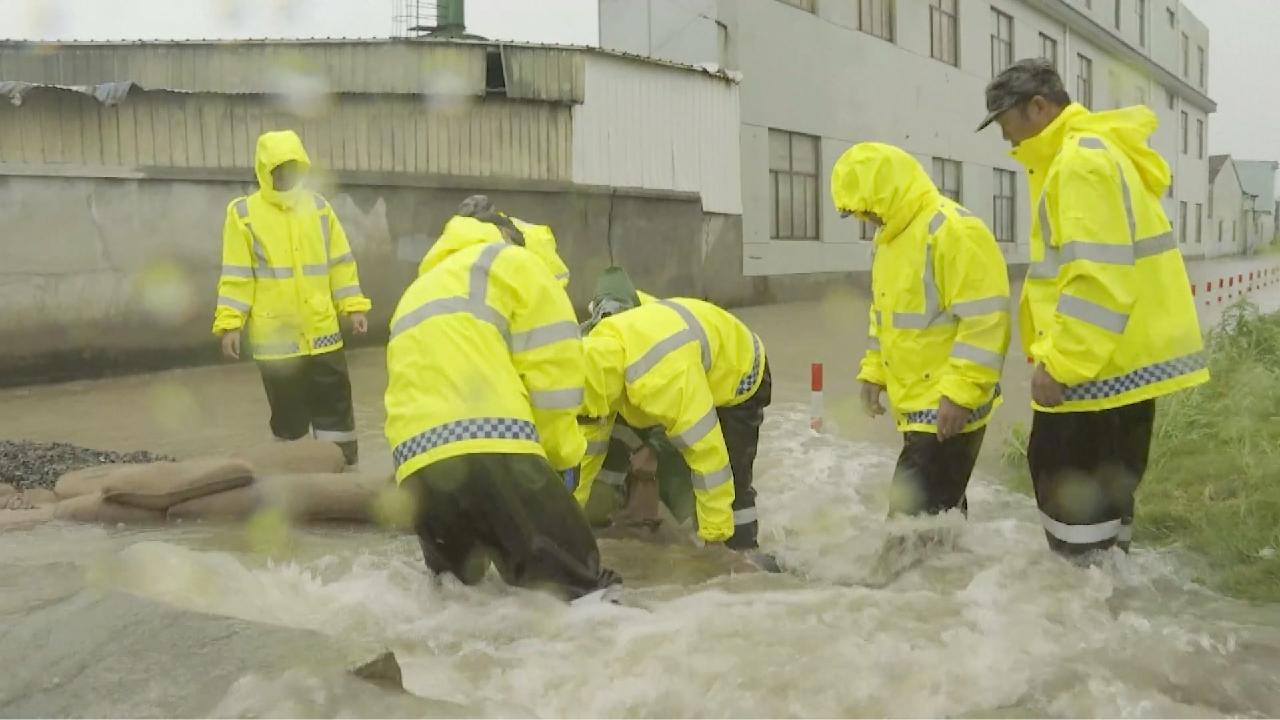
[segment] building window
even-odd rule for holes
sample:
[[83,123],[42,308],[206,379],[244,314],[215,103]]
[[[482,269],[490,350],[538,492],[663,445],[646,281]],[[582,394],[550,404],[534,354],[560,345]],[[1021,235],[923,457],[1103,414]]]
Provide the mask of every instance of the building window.
[[1055,39],[1043,33],[1040,34],[1041,53],[1041,57],[1050,61],[1055,70],[1058,69],[1058,43]]
[[1195,205],[1196,211],[1196,234],[1195,238],[1196,244],[1202,244],[1202,236],[1203,206],[1200,202]]
[[1171,88],[1165,87],[1167,106],[1169,110],[1174,110],[1176,106],[1176,97],[1174,93]]
[[1218,223],[1218,243],[1222,244],[1224,237],[1224,221],[1220,219]]
[[1122,4],[1121,0],[1115,0],[1114,9],[1114,26],[1116,30],[1122,30]]
[[816,137],[770,129],[769,134],[769,163],[772,239],[819,239],[818,214],[818,141]]
[[1189,153],[1189,120],[1187,111],[1181,111],[1180,116],[1181,150],[1184,155]]
[[991,63],[993,77],[1013,63],[1013,18],[1009,15],[992,8]]
[[859,0],[859,30],[891,42],[895,40],[894,28],[895,24],[895,0]]
[[1182,65],[1182,74],[1183,78],[1190,79],[1190,43],[1188,35],[1182,32],[1181,39]]
[[1170,178],[1170,183],[1168,187],[1167,194],[1167,198],[1173,198],[1175,191],[1174,189],[1175,179],[1172,174]]
[[1139,84],[1135,89],[1136,91],[1135,96],[1137,104],[1146,106],[1148,103],[1148,93],[1147,88]]
[[1092,93],[1093,83],[1092,60],[1083,54],[1078,54],[1077,95],[1077,101],[1087,107],[1091,108],[1093,104],[1093,97]]
[[1015,241],[1016,205],[1016,176],[1014,172],[995,168],[994,172],[993,219],[993,231],[997,241],[1011,243]]
[[1166,8],[1167,20],[1170,28],[1172,29],[1176,28],[1176,14],[1174,9],[1170,7],[1171,8]]
[[1206,52],[1203,47],[1197,46],[1198,66],[1198,78],[1199,86],[1202,90],[1206,87],[1207,71]]
[[958,66],[958,0],[930,0],[931,44],[931,54],[933,58],[954,66]]
[[815,0],[780,0],[781,2],[811,13],[815,12]]
[[866,241],[873,241],[877,230],[876,226],[868,222],[860,221],[860,239]]
[[1139,36],[1140,46],[1145,48],[1147,44],[1147,0],[1137,0],[1137,10],[1139,30]]
[[1197,119],[1197,130],[1196,134],[1197,144],[1197,157],[1200,159],[1204,159],[1205,155],[1205,123],[1203,119]]
[[933,178],[939,190],[942,194],[958,203],[962,203],[962,164],[958,161],[935,157],[933,161]]
[[1186,201],[1179,201],[1179,243],[1185,245],[1187,242],[1187,231],[1188,207]]

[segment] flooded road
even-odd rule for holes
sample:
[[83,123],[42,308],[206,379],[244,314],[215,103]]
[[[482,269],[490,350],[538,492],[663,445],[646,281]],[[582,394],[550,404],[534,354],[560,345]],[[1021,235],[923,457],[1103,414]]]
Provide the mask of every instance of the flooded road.
[[[757,472],[762,544],[792,571],[785,575],[726,574],[721,560],[692,547],[662,547],[631,541],[602,541],[605,558],[627,578],[622,605],[561,603],[491,581],[473,589],[427,575],[414,539],[361,530],[298,530],[263,553],[259,528],[187,526],[134,530],[52,524],[0,535],[0,665],[0,715],[435,716],[641,717],[944,716],[1027,716],[1191,717],[1280,715],[1280,606],[1250,606],[1195,586],[1196,561],[1173,550],[1137,549],[1091,568],[1076,567],[1048,553],[1033,501],[1002,488],[989,466],[978,471],[970,492],[971,516],[885,522],[887,484],[897,448],[892,427],[857,418],[850,393],[860,340],[846,329],[866,316],[834,303],[743,310],[769,346],[780,400],[767,414]],[[267,435],[265,402],[255,369],[245,364],[2,392],[0,435],[187,456],[259,442]],[[364,469],[391,468],[381,432],[382,353],[367,349],[350,354]],[[388,694],[342,677],[345,666],[383,646],[396,650],[410,696]],[[807,362],[827,363],[829,432],[808,430]],[[1025,369],[1011,360],[1006,376],[1012,399],[997,415],[1005,426],[1025,419]],[[1003,433],[992,430],[984,454],[997,454]],[[908,537],[895,552],[881,553],[888,538]],[[939,539],[932,546],[913,541],[925,528]]]

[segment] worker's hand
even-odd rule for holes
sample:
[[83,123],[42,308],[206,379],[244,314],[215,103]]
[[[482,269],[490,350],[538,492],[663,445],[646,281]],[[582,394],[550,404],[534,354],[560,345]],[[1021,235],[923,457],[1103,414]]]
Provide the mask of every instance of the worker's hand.
[[885,390],[884,386],[874,383],[866,381],[861,381],[861,399],[864,410],[870,417],[876,417],[885,414],[886,411],[880,401],[880,395]]
[[350,318],[352,326],[352,330],[355,335],[365,335],[368,330],[368,325],[367,316],[364,312],[350,313]]
[[222,352],[228,359],[240,360],[241,336],[241,331],[237,329],[225,332],[221,338],[221,348]]
[[642,445],[641,448],[632,454],[630,460],[630,471],[634,474],[645,477],[652,477],[656,475],[658,462],[656,453],[647,445]]
[[1048,408],[1060,406],[1064,401],[1065,386],[1054,379],[1045,368],[1043,364],[1038,364],[1034,372],[1031,385],[1032,400],[1040,406]]
[[940,398],[937,423],[937,436],[940,441],[945,441],[961,433],[970,416],[972,411],[955,403],[948,398],[944,396]]

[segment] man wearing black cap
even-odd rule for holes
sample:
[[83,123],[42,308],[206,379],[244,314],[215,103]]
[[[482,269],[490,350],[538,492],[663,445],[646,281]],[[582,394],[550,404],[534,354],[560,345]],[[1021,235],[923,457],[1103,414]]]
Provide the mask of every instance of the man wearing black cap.
[[1032,212],[1029,267],[1020,302],[1019,323],[1024,351],[1036,364],[1031,386],[1034,416],[1027,457],[1047,539],[1053,549],[1068,556],[1116,546],[1126,550],[1133,533],[1134,492],[1145,471],[1152,434],[1156,398],[1208,381],[1201,335],[1184,263],[1160,200],[1172,180],[1167,162],[1147,144],[1158,120],[1150,109],[1140,106],[1095,113],[1071,101],[1055,68],[1045,59],[1020,60],[999,74],[986,88],[987,115],[978,131],[995,121],[1013,147],[1012,156],[1027,168]]

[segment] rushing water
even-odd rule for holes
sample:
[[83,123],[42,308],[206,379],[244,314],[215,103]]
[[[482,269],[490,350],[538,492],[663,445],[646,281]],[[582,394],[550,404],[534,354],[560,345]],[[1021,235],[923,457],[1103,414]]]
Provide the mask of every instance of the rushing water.
[[[721,559],[691,547],[667,547],[632,541],[603,541],[604,553],[629,581],[621,605],[595,603],[566,606],[538,593],[507,588],[494,579],[473,589],[426,574],[413,539],[350,531],[294,531],[287,546],[268,556],[255,551],[249,531],[194,527],[131,531],[54,525],[0,536],[4,623],[34,622],[86,588],[119,591],[188,610],[321,633],[332,645],[388,646],[396,651],[410,692],[438,703],[443,714],[563,716],[917,716],[1012,715],[1189,717],[1280,714],[1280,608],[1247,606],[1209,593],[1190,582],[1193,565],[1175,552],[1139,550],[1084,569],[1049,554],[1031,502],[978,475],[971,490],[971,516],[887,523],[883,518],[892,453],[886,448],[810,433],[802,406],[782,403],[765,424],[758,475],[763,543],[790,567],[788,575],[726,574]],[[205,713],[217,715],[387,715],[404,711],[378,701],[355,703],[304,662],[249,665],[232,644],[200,658],[201,665],[234,668],[236,681],[215,690]],[[163,627],[141,643],[171,656],[179,674],[188,653]],[[0,658],[6,667],[29,661],[26,649],[5,642]],[[882,556],[888,537],[918,538],[927,527],[936,543],[906,542]],[[94,699],[86,696],[80,714],[94,715]],[[80,652],[71,633],[65,653]]]

